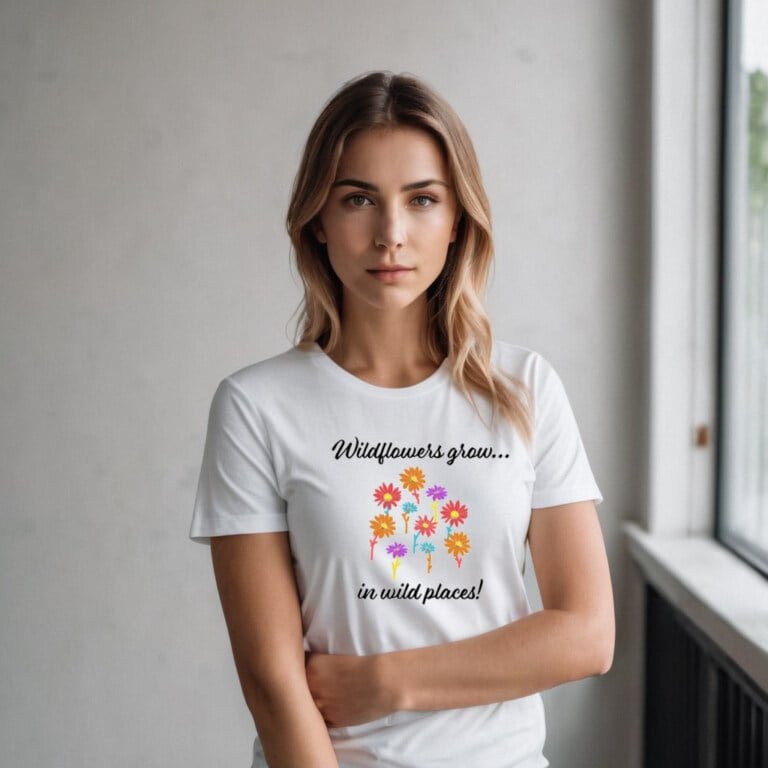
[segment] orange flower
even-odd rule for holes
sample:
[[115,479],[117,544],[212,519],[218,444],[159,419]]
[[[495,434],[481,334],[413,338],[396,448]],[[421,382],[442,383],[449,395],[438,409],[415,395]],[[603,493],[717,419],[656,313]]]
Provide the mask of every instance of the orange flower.
[[449,553],[455,557],[461,556],[467,553],[470,549],[469,537],[463,532],[453,532],[449,537],[444,540],[445,545]]
[[418,467],[409,467],[400,474],[400,482],[406,489],[414,493],[425,486],[425,476],[423,471]]
[[385,538],[394,535],[396,527],[395,520],[387,513],[377,515],[372,519],[370,521],[370,527],[374,535],[378,538]]

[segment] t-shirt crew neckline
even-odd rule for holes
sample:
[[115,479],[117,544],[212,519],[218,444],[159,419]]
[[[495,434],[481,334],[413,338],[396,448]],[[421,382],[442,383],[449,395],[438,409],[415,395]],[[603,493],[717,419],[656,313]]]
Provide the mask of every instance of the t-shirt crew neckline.
[[338,381],[359,392],[387,398],[404,398],[431,392],[450,378],[448,357],[445,358],[435,371],[426,378],[412,385],[403,387],[386,387],[373,384],[362,379],[346,370],[331,359],[318,343],[314,342],[311,352],[312,358],[317,364],[335,376]]

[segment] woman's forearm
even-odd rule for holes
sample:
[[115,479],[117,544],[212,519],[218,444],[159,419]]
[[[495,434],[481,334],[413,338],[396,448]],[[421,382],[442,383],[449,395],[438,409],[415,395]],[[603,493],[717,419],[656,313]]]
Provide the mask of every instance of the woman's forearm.
[[295,686],[282,682],[250,691],[246,695],[246,700],[253,717],[267,763],[272,768],[305,768],[309,766],[320,768],[339,768],[326,725],[310,694],[305,681],[298,681]]
[[500,702],[529,695],[569,681],[604,673],[610,668],[613,652],[613,626],[598,625],[575,613],[562,610],[544,609],[507,625],[480,635],[448,643],[381,654],[376,659],[378,677],[399,710],[427,710],[466,707]]

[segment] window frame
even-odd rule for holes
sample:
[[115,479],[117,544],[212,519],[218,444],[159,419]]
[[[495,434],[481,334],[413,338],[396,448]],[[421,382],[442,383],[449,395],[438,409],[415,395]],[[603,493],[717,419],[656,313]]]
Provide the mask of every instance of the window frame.
[[[745,127],[739,124],[739,113],[728,105],[740,98],[739,77],[742,55],[743,0],[730,0],[725,3],[725,24],[723,83],[724,87],[722,117],[723,132],[722,149],[722,236],[720,248],[720,275],[718,285],[722,287],[723,294],[720,301],[719,323],[718,402],[717,415],[721,433],[725,434],[724,426],[731,417],[726,407],[726,387],[724,371],[727,358],[725,346],[725,339],[729,325],[726,266],[731,259],[730,245],[736,241],[734,230],[736,217],[734,208],[730,204],[733,183],[737,174],[737,166],[733,160],[733,151],[737,146],[736,134]],[[764,576],[768,577],[768,561],[762,551],[729,530],[725,524],[725,489],[723,480],[725,468],[723,440],[718,440],[717,451],[717,484],[714,537],[755,568]]]
[[[652,9],[651,186],[650,314],[647,385],[649,394],[647,507],[640,523],[624,523],[630,553],[644,578],[711,637],[763,690],[768,690],[768,634],[764,630],[768,600],[768,580],[716,538],[716,505],[720,489],[717,481],[720,402],[720,309],[719,292],[723,238],[723,92],[728,0],[654,0]],[[697,444],[697,436],[708,433],[706,444]],[[714,581],[702,578],[708,573],[718,575]]]
[[[667,535],[714,535],[715,515],[717,372],[718,341],[717,336],[718,309],[711,297],[717,295],[720,233],[720,62],[722,21],[717,0],[681,0],[672,4],[655,0],[653,12],[651,237],[649,494],[646,527],[652,533]],[[706,428],[709,434],[707,445],[696,446],[697,429]]]

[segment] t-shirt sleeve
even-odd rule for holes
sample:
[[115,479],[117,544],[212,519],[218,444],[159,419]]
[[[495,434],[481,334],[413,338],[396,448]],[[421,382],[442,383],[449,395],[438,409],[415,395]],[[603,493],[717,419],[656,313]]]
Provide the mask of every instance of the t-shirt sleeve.
[[267,433],[262,418],[243,391],[228,377],[220,382],[213,396],[209,411],[206,438],[189,534],[189,538],[203,544],[210,544],[210,536],[288,530],[285,500],[280,496]]
[[535,436],[533,449],[535,477],[532,495],[532,508],[546,507],[586,500],[594,500],[597,506],[604,500],[592,472],[575,417],[560,377],[548,361],[539,355],[535,388]]

